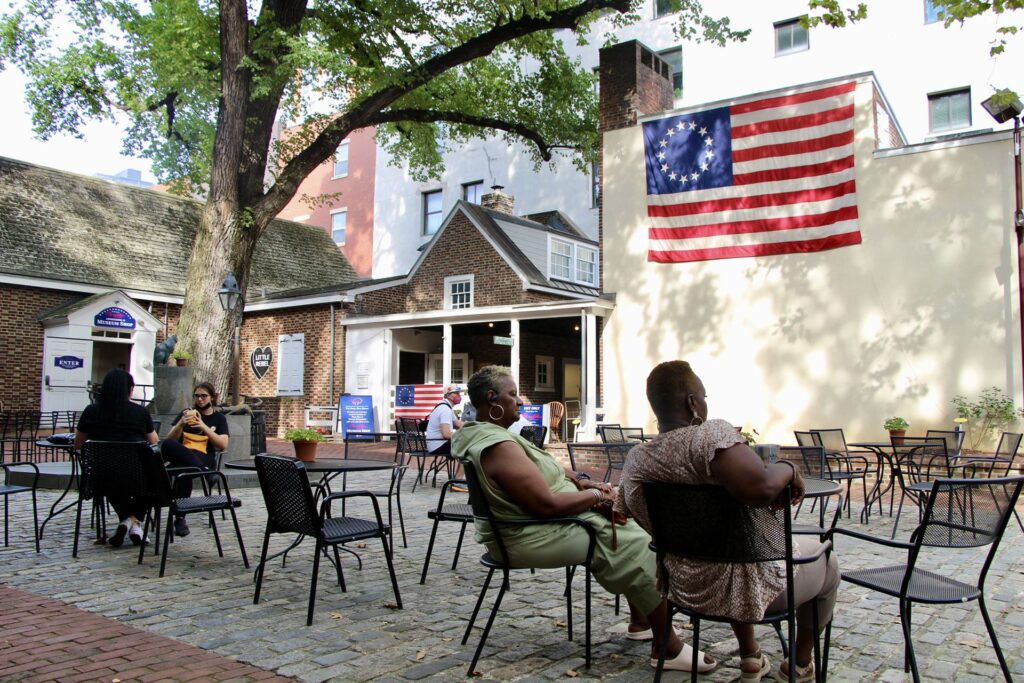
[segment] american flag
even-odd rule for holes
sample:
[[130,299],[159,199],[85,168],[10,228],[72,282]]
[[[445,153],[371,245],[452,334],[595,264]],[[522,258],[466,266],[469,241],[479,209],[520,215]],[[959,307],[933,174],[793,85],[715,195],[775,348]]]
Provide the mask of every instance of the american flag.
[[817,251],[861,243],[854,176],[853,127],[855,81],[836,85],[799,88],[774,96],[742,100],[723,107],[673,115],[643,124],[648,206],[650,220],[648,261],[668,263]]
[[443,400],[442,392],[445,385],[437,384],[419,384],[415,385],[396,385],[394,395],[394,418],[403,417],[422,418],[428,415],[436,405]]

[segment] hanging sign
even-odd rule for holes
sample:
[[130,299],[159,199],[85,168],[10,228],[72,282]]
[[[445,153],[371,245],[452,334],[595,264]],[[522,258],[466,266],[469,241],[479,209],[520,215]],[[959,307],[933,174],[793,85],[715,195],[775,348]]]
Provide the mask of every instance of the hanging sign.
[[257,379],[262,379],[268,371],[272,362],[273,356],[271,346],[255,347],[250,356],[250,366]]
[[543,425],[543,404],[529,404],[521,406],[520,411],[521,417],[533,425],[539,426]]
[[374,432],[374,421],[372,397],[368,395],[342,395],[339,400],[339,413],[341,424],[341,431],[343,439],[348,433]]
[[509,346],[513,346],[513,337],[509,336],[493,336],[493,343],[496,345]]
[[119,307],[109,307],[102,310],[94,316],[94,326],[101,327],[128,330],[133,330],[136,326],[136,322],[133,316],[127,311]]
[[72,370],[84,367],[84,358],[64,355],[66,356],[58,356],[54,358],[54,366],[66,370]]

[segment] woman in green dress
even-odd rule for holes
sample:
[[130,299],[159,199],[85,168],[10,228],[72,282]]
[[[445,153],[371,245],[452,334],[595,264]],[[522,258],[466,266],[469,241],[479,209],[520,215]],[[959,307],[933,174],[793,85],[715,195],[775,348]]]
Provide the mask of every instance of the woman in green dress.
[[[476,421],[463,426],[452,438],[453,454],[471,461],[480,475],[481,486],[497,519],[578,516],[593,525],[597,541],[592,563],[593,575],[608,591],[626,596],[631,612],[626,637],[635,640],[652,640],[651,665],[657,664],[659,640],[651,635],[662,633],[668,617],[666,602],[656,585],[656,558],[649,548],[649,536],[631,520],[616,528],[617,545],[613,550],[611,521],[590,509],[610,503],[615,496],[611,485],[576,479],[575,474],[564,469],[552,456],[529,441],[506,430],[519,419],[519,409],[523,402],[508,368],[490,365],[474,374],[468,382],[468,395],[477,412]],[[554,524],[502,529],[512,565],[537,568],[554,567],[585,561],[590,536],[577,525]],[[666,654],[666,669],[690,670],[691,650],[672,631]],[[476,539],[494,553],[498,550],[487,525],[477,522]],[[717,663],[711,656],[701,656],[699,671],[710,671]]]

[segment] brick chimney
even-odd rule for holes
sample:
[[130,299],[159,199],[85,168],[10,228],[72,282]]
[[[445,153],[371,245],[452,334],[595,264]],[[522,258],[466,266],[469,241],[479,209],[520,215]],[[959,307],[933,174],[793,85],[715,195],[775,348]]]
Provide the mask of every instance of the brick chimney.
[[490,188],[491,192],[484,194],[481,198],[481,206],[485,208],[510,215],[514,215],[514,196],[504,192],[503,186],[495,185]]
[[675,105],[671,77],[671,67],[650,49],[635,39],[604,48],[599,51],[599,80],[600,84],[599,115],[599,131],[605,131],[636,125],[637,117],[669,110]]

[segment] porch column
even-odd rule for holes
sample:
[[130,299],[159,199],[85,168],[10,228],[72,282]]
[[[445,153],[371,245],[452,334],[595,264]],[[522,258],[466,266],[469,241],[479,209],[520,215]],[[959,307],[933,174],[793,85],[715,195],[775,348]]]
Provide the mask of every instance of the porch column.
[[448,323],[444,323],[442,332],[443,336],[442,338],[443,342],[442,351],[443,355],[442,376],[442,384],[448,384],[451,382],[452,370],[452,336],[453,332],[452,325]]
[[521,386],[520,379],[520,327],[518,319],[510,319],[510,335],[512,338],[512,345],[510,348],[510,367],[512,376],[517,386]]
[[584,433],[588,438],[596,435],[596,423],[598,388],[597,355],[597,333],[596,316],[593,312],[584,311],[581,316],[582,344],[582,356],[583,374],[581,424],[578,431]]

